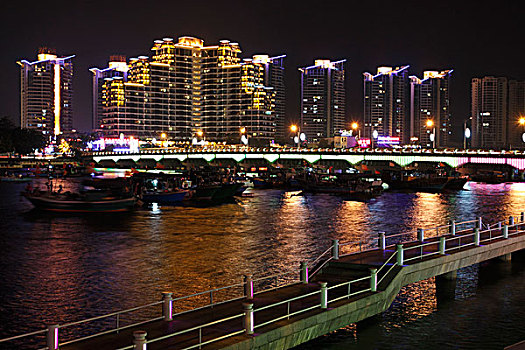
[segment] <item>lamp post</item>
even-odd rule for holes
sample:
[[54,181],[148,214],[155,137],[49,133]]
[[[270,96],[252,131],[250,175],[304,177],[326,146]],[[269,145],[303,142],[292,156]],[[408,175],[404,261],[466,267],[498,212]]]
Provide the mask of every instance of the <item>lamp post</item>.
[[[521,137],[522,140],[525,144],[525,131],[524,133],[525,127],[525,116],[524,118],[523,116],[519,118],[518,122],[520,126],[521,130],[520,130],[522,134]],[[522,147],[518,147],[522,149],[524,148]]]
[[356,129],[358,133],[358,138],[360,138],[360,131],[359,126],[357,122],[353,122],[351,125],[351,127],[353,131],[354,137],[355,135]]
[[466,150],[467,148],[467,138],[468,140],[471,136],[471,131],[467,126],[467,120],[464,121],[464,126],[463,149]]
[[248,145],[248,137],[246,133],[246,129],[245,127],[241,127],[240,130],[240,138],[241,144],[246,145]]
[[429,119],[429,120],[426,121],[426,124],[427,128],[432,128],[432,133],[429,138],[430,138],[430,141],[432,141],[432,147],[434,150],[435,146],[435,141],[436,137],[435,133],[436,129],[435,128],[434,121]]
[[297,148],[299,148],[300,143],[299,134],[299,127],[296,125],[294,124],[290,126],[290,129],[293,134],[295,134],[295,136],[293,138],[294,144],[297,144]]

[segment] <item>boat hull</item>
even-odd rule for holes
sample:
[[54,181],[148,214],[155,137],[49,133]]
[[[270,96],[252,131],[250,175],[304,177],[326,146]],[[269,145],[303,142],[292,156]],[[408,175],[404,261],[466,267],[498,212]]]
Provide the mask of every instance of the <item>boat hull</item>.
[[182,202],[187,195],[188,191],[181,191],[179,192],[156,193],[147,193],[142,195],[142,201],[148,203],[156,203],[169,204]]
[[135,198],[114,199],[110,200],[90,201],[63,200],[40,196],[34,196],[26,195],[26,197],[37,209],[42,210],[56,212],[83,213],[98,213],[121,212],[130,211],[135,206]]

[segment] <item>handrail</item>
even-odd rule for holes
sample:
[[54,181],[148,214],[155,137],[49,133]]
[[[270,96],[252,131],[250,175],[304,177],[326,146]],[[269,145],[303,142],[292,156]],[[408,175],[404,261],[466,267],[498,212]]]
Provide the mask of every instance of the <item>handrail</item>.
[[278,302],[264,306],[261,307],[253,310],[254,313],[260,311],[285,304],[289,302],[295,301],[298,300],[311,296],[318,294],[320,294],[320,290],[319,290],[317,291],[316,291],[305,294]]
[[[60,325],[56,328],[63,328],[86,323],[110,317],[117,316],[117,328],[110,329],[90,336],[61,343],[63,345],[94,337],[98,335],[105,334],[153,321],[161,319],[164,317],[158,317],[137,323],[130,324],[122,327],[118,326],[118,316],[122,314],[140,310],[145,308],[162,304],[165,301],[159,301],[148,304],[123,310],[112,312],[107,314],[86,319],[67,323]],[[521,216],[510,216],[514,221],[514,225],[505,225],[505,221],[499,221],[493,224],[481,222],[483,228],[487,229],[478,232],[480,235],[488,232],[490,237],[483,239],[480,238],[479,242],[484,242],[489,241],[503,237],[503,234],[492,237],[492,232],[501,230],[500,225],[504,225],[509,229],[508,236],[516,235],[525,232],[524,230],[520,230],[520,225],[525,225],[521,220]],[[473,228],[469,228],[458,230],[458,226],[479,222],[477,219],[454,223],[456,228],[455,235],[445,238],[445,243],[455,240],[459,240],[458,246],[446,248],[447,251],[458,249],[474,245],[475,242],[461,244],[461,238],[476,236],[476,232]],[[245,283],[237,283],[228,286],[220,287],[197,293],[172,299],[172,301],[177,301],[208,294],[230,288],[245,286]],[[22,338],[45,333],[47,329],[31,332],[2,339],[0,339],[0,343],[20,339]],[[433,245],[438,245],[440,241],[433,241],[414,246],[406,247],[402,250],[422,249],[426,246]],[[258,282],[269,279],[293,274],[295,272],[288,272],[280,274],[275,274],[251,280]],[[313,266],[318,263],[333,249],[332,245],[308,265]],[[375,273],[379,275],[392,259],[397,255],[395,251]],[[434,230],[437,234],[442,229],[451,227],[451,225],[443,225],[430,228],[424,228],[426,232]],[[419,256],[403,259],[407,262],[424,256],[429,256],[439,254],[439,250],[435,252],[428,252]],[[405,232],[386,236],[385,239],[401,236],[413,236],[413,232]],[[338,245],[342,247],[357,243],[361,244],[370,242],[361,240],[342,243]],[[329,256],[316,270],[309,275],[315,274],[333,258]],[[388,270],[379,280],[377,284],[381,283],[397,264],[393,264]],[[211,306],[243,298],[238,298],[228,299],[219,303],[211,303],[205,307]],[[256,292],[258,293],[276,289],[281,287],[274,287],[269,289]],[[365,251],[373,250],[378,248],[365,247]],[[289,301],[279,302],[282,304],[296,299],[290,299]],[[463,235],[456,235],[463,232],[468,232]],[[354,281],[350,281],[345,283],[350,285]],[[191,311],[191,310],[178,313],[181,314]],[[510,229],[516,229],[513,233]],[[204,307],[191,309],[196,310]],[[371,277],[365,277],[366,280]]]
[[0,339],[0,343],[14,340],[30,336],[39,334],[44,333],[48,330],[45,329],[43,330],[41,330],[28,333],[14,336],[8,338]]

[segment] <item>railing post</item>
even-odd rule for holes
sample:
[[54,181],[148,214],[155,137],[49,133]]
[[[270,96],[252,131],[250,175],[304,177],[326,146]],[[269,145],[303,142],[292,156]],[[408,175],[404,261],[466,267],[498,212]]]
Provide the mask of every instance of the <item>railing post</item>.
[[478,228],[476,228],[474,232],[474,242],[475,246],[479,246],[480,244],[480,229]]
[[246,334],[250,335],[254,333],[254,326],[253,307],[253,303],[243,303],[244,317],[244,327]]
[[327,282],[319,282],[321,289],[321,294],[320,299],[321,305],[321,309],[327,309],[328,301],[328,297]]
[[418,241],[423,242],[424,240],[424,229],[422,228],[418,228],[417,231],[417,237]]
[[514,218],[515,217],[511,216],[509,218],[509,226],[513,226],[514,224]]
[[244,275],[244,296],[248,299],[253,299],[254,293],[253,280],[252,275]]
[[59,349],[58,332],[59,326],[60,325],[56,324],[54,325],[50,325],[48,326],[47,339],[47,346],[49,350],[55,350]]
[[370,271],[371,272],[370,287],[372,292],[376,292],[377,290],[377,269],[375,268],[371,268]]
[[482,230],[482,217],[478,217],[478,219],[477,219],[475,228],[477,228],[481,230]]
[[509,237],[509,227],[508,225],[504,225],[503,228],[503,237],[506,239],[510,238]]
[[162,292],[163,300],[163,312],[164,320],[167,321],[172,321],[172,297],[173,293],[169,292]]
[[500,222],[502,221],[498,222],[498,230],[501,230],[502,228],[502,222]]
[[308,267],[306,262],[301,262],[301,270],[300,274],[301,282],[304,284],[308,284],[309,277],[308,274]]
[[147,348],[146,339],[147,333],[146,331],[142,331],[138,330],[140,331],[134,331],[133,334],[134,338],[133,342],[134,346],[133,350],[146,350]]
[[456,233],[456,225],[455,220],[450,220],[449,223],[449,232],[453,237]]
[[521,223],[525,222],[525,212],[521,212],[520,217],[520,221]]
[[384,232],[379,232],[378,244],[379,248],[379,249],[384,250],[386,249],[386,233]]
[[333,239],[332,242],[332,257],[334,260],[338,260],[339,258],[339,240],[337,239]]
[[396,255],[397,261],[397,265],[402,266],[404,262],[403,250],[403,246],[402,244],[398,244],[396,247],[396,249],[397,257]]
[[439,252],[441,255],[445,255],[446,246],[446,242],[445,237],[441,236],[439,242]]

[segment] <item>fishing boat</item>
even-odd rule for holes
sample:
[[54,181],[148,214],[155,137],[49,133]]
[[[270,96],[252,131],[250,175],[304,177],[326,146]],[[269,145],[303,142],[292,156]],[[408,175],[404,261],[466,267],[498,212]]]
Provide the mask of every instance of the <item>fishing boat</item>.
[[153,203],[170,204],[182,202],[188,194],[190,192],[187,190],[167,190],[165,191],[147,191],[141,195],[141,200],[146,203]]
[[41,192],[39,191],[34,193],[28,192],[23,193],[24,197],[26,198],[38,209],[46,211],[72,213],[104,213],[129,211],[134,207],[136,199],[132,196],[114,196],[111,192],[94,190],[96,191],[88,191],[84,193],[71,193],[67,192],[63,194],[54,192]]
[[189,195],[189,190],[183,189],[178,188],[173,186],[170,182],[166,181],[162,181],[156,178],[151,179],[146,179],[143,190],[139,197],[143,202],[148,203],[173,204],[179,203],[183,201],[185,197]]
[[222,184],[213,194],[211,199],[214,200],[222,200],[226,199],[231,198],[236,195],[238,190],[243,187],[243,183],[225,183],[227,184]]

